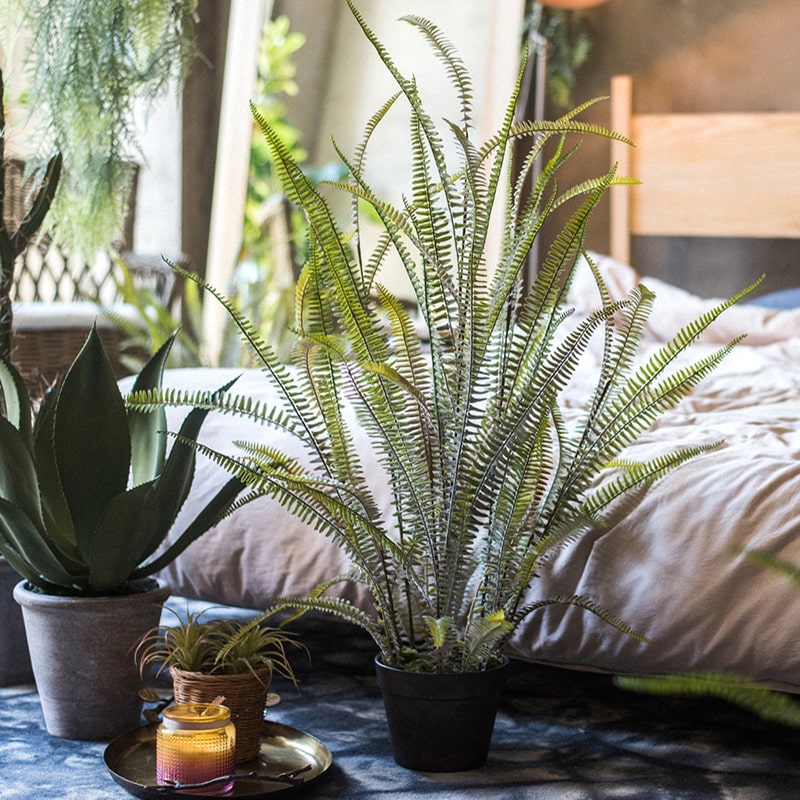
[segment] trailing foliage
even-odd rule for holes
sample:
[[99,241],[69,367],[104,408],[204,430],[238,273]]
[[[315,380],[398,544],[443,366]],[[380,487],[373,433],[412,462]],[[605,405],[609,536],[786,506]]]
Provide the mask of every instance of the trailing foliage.
[[137,158],[138,139],[135,129],[137,100],[147,104],[166,91],[172,82],[182,82],[195,54],[196,0],[29,0],[25,3],[14,0],[6,6],[6,33],[21,13],[22,27],[29,32],[30,41],[26,43],[27,101],[34,122],[43,126],[43,141],[57,145],[64,158],[64,177],[52,211],[58,240],[70,250],[91,258],[99,249],[107,249],[119,236],[127,206],[133,159]]
[[[309,226],[309,254],[296,291],[296,324],[300,337],[293,372],[281,364],[270,346],[224,297],[203,283],[228,309],[282,401],[276,412],[221,395],[139,393],[134,403],[210,403],[225,412],[261,415],[266,424],[292,432],[309,462],[257,442],[243,443],[241,457],[212,456],[244,481],[252,494],[272,496],[333,540],[351,557],[354,572],[339,579],[364,582],[374,599],[374,615],[325,594],[337,581],[329,581],[309,598],[280,598],[275,606],[325,610],[364,627],[376,640],[385,663],[422,671],[474,671],[489,667],[520,622],[544,604],[526,605],[526,591],[552,555],[596,524],[616,499],[702,451],[680,452],[644,465],[618,461],[626,447],[662,413],[676,405],[728,352],[728,346],[688,366],[675,361],[734,298],[686,328],[642,365],[635,359],[653,297],[643,285],[615,304],[596,273],[603,308],[576,322],[564,303],[576,262],[583,257],[587,222],[609,186],[627,181],[611,172],[567,189],[557,183],[558,170],[575,151],[567,141],[572,133],[621,138],[607,129],[577,120],[584,107],[553,121],[514,122],[519,80],[498,131],[483,146],[471,142],[472,82],[453,47],[435,25],[416,16],[404,19],[426,36],[460,99],[461,119],[437,127],[423,105],[414,80],[404,76],[353,5],[352,13],[397,84],[398,93],[376,112],[352,158],[343,155],[351,180],[332,185],[353,198],[352,231],[342,231],[325,197],[307,179],[273,129],[255,112],[288,196],[304,210]],[[365,174],[369,140],[390,107],[402,97],[410,107],[411,190],[398,205],[376,197]],[[595,337],[602,338],[602,361],[581,417],[565,416],[558,402]],[[392,496],[392,517],[383,517],[356,448],[348,404],[367,433],[388,479]],[[551,210],[571,202],[565,227],[548,244],[533,284],[523,292],[526,257]],[[400,260],[416,295],[419,321],[376,278],[390,250]],[[632,635],[642,636],[588,598],[566,594],[546,601],[579,605]],[[507,175],[514,147],[522,137],[534,142],[521,174]],[[502,247],[496,263],[487,263],[490,225],[504,218]],[[529,197],[521,190],[546,142],[552,144]],[[364,206],[382,227],[370,252],[362,226]],[[617,478],[597,483],[613,468]],[[458,163],[447,163],[453,147]],[[420,320],[429,336],[418,336]]]
[[[31,585],[46,593],[73,595],[102,595],[128,592],[131,581],[151,575],[167,565],[223,515],[243,488],[238,478],[232,476],[186,525],[170,546],[158,552],[192,488],[196,458],[195,442],[208,411],[194,408],[185,419],[176,442],[167,454],[166,422],[164,408],[147,411],[127,409],[97,331],[93,328],[79,354],[56,387],[45,398],[34,420],[23,378],[7,359],[0,358],[0,392],[4,412],[0,419],[0,553]],[[135,382],[135,390],[158,390],[173,338],[167,341],[142,369]]]

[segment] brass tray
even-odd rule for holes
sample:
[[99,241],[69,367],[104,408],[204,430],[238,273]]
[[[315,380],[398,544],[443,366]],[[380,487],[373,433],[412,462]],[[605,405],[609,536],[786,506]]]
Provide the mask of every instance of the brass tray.
[[[260,755],[250,761],[236,765],[234,787],[225,797],[259,798],[302,789],[323,776],[332,764],[332,756],[328,748],[317,739],[292,727],[271,721],[264,721],[262,729]],[[141,798],[198,798],[197,790],[190,792],[167,786],[156,786],[155,755],[156,727],[151,725],[123,734],[112,741],[104,751],[104,761],[115,781],[133,796]],[[213,788],[206,791],[211,795]]]

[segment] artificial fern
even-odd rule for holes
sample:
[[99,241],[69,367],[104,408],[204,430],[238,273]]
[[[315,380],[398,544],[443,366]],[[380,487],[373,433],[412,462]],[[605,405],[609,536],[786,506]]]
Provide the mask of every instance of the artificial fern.
[[[513,115],[521,82],[517,81],[498,132],[480,147],[471,141],[472,84],[457,54],[436,25],[417,17],[404,18],[428,38],[460,100],[461,119],[438,128],[425,110],[414,79],[403,76],[352,3],[354,17],[393,76],[410,109],[410,142],[413,159],[409,194],[397,205],[376,197],[365,174],[365,154],[373,132],[397,96],[376,111],[352,159],[341,153],[351,178],[332,187],[352,195],[352,230],[342,230],[324,196],[310,183],[272,128],[255,113],[288,196],[304,210],[309,226],[309,255],[296,291],[296,325],[300,339],[291,372],[229,303],[210,287],[231,313],[279,394],[280,414],[225,396],[214,401],[220,412],[261,416],[265,424],[291,431],[310,464],[257,442],[243,443],[240,456],[210,455],[246,483],[252,493],[272,496],[336,541],[353,561],[353,579],[366,583],[374,601],[374,616],[319,591],[309,598],[278,598],[274,607],[329,610],[366,627],[378,644],[382,660],[393,666],[439,671],[477,671],[491,665],[518,624],[544,604],[525,605],[528,587],[553,554],[602,521],[603,512],[619,498],[704,451],[677,452],[637,466],[624,462],[624,449],[662,413],[675,405],[729,352],[726,346],[688,366],[675,366],[679,356],[733,300],[722,304],[682,331],[642,366],[636,358],[653,295],[643,286],[615,304],[595,269],[602,309],[574,323],[564,300],[577,262],[583,258],[587,222],[610,186],[629,182],[612,171],[567,189],[556,182],[560,166],[574,155],[573,135],[621,136],[575,118],[586,106],[555,121],[516,122]],[[392,518],[381,517],[369,477],[363,474],[346,406],[352,406],[390,482]],[[593,338],[603,336],[603,358],[579,418],[564,415],[559,404]],[[428,340],[421,342],[409,311],[375,277],[389,250],[398,256],[413,287]],[[525,260],[551,210],[569,202],[568,222],[547,247],[532,288],[522,291]],[[528,198],[521,189],[534,157],[500,189],[518,140],[532,139],[532,153],[543,155],[543,166]],[[642,635],[588,598],[568,594],[547,600],[582,607],[631,635]],[[361,226],[365,203],[382,224],[374,251],[367,252]],[[504,239],[497,263],[486,263],[491,220],[504,217]],[[165,394],[131,396],[131,403],[200,404],[197,395]],[[460,158],[455,166],[448,164],[444,141],[452,139]],[[619,471],[617,479],[597,481],[612,468]]]

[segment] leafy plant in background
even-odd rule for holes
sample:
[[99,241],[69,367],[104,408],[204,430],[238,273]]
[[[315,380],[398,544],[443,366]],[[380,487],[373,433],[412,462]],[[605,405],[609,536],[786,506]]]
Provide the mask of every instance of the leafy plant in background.
[[537,26],[538,32],[548,41],[548,53],[546,83],[548,98],[556,109],[565,110],[572,106],[572,92],[576,83],[578,73],[590,60],[593,48],[593,33],[588,16],[583,11],[564,10],[541,6],[539,3],[527,0],[523,26],[523,33],[526,37],[532,26]]
[[[296,68],[292,59],[295,53],[304,46],[306,39],[302,33],[290,30],[290,19],[285,16],[266,21],[263,29],[257,63],[257,75],[253,102],[263,117],[268,121],[296,161],[303,162],[308,155],[300,145],[301,133],[290,122],[280,95],[293,96],[299,91],[295,80]],[[269,151],[254,121],[252,135],[241,259],[269,260],[271,247],[263,235],[263,221],[264,205],[275,196],[282,196],[283,189],[273,167]],[[302,241],[302,229],[297,239]]]
[[[718,698],[746,709],[766,720],[800,728],[800,701],[786,693],[770,689],[762,684],[742,676],[720,673],[688,673],[682,674],[643,676],[618,676],[614,678],[616,685],[628,690],[656,695]],[[789,578],[800,590],[800,568],[761,550],[749,550],[744,553],[750,559]]]
[[[209,410],[193,409],[185,418],[175,442],[167,455],[166,417],[163,409],[146,412],[126,407],[97,331],[94,327],[66,374],[44,400],[34,420],[23,378],[7,360],[0,358],[0,382],[4,412],[0,419],[0,553],[27,582],[44,593],[71,595],[106,595],[130,591],[130,582],[151,575],[164,567],[216,522],[229,509],[243,486],[236,477],[225,482],[164,551],[157,554],[191,490],[197,453],[193,445]],[[170,338],[146,365],[135,380],[134,389],[158,389],[172,342]]]
[[196,332],[201,329],[202,310],[198,288],[193,282],[187,282],[182,285],[180,301],[180,320],[154,290],[138,284],[122,259],[117,259],[113,275],[120,301],[129,309],[134,309],[137,315],[135,320],[119,312],[114,306],[108,307],[98,303],[104,316],[110,320],[126,334],[120,357],[121,363],[132,372],[138,372],[146,359],[140,354],[153,352],[159,349],[169,340],[173,340],[170,361],[171,366],[178,368],[203,366],[201,347]]
[[[253,122],[242,244],[232,280],[231,297],[267,339],[273,341],[287,361],[295,338],[288,328],[292,317],[295,276],[292,269],[302,237],[302,223],[292,211],[284,206],[282,188],[274,170],[269,152]],[[280,95],[293,96],[299,91],[295,79],[296,70],[292,57],[306,42],[303,33],[291,31],[288,16],[266,20],[262,33],[257,66],[257,75],[253,102],[270,122],[296,160],[305,161],[307,154],[300,146],[300,133],[289,121]],[[228,325],[224,333],[221,363],[251,366],[248,351],[242,347],[235,329]],[[271,226],[271,236],[268,230],[270,218],[275,217],[280,224]],[[283,254],[283,263],[276,257],[276,252]]]
[[119,236],[127,207],[132,168],[138,142],[134,122],[139,100],[147,104],[176,82],[180,86],[195,55],[196,0],[9,0],[0,21],[4,43],[29,33],[30,41],[25,39],[26,104],[45,152],[56,142],[65,162],[62,186],[52,210],[53,226],[60,244],[87,257],[109,246]]
[[[305,224],[301,213],[286,202],[282,184],[274,166],[271,153],[255,121],[253,127],[242,245],[234,273],[231,297],[266,340],[271,342],[284,361],[289,362],[296,337],[290,327],[293,319],[296,272],[305,258]],[[293,56],[306,42],[303,33],[290,30],[290,19],[284,15],[265,22],[258,59],[258,72],[253,103],[297,162],[305,162],[308,153],[301,147],[301,133],[290,121],[281,96],[294,96],[298,90]],[[231,365],[254,366],[249,349],[242,346],[236,326],[229,326],[225,332],[222,362]],[[316,186],[320,180],[343,178],[343,169],[337,165],[324,165],[320,167],[304,167],[305,176]]]
[[[575,154],[567,139],[572,134],[622,138],[607,129],[577,119],[586,105],[555,120],[514,122],[521,77],[517,81],[498,131],[484,143],[472,142],[472,81],[454,47],[434,24],[415,15],[403,19],[419,30],[443,65],[460,102],[461,118],[437,125],[424,106],[415,79],[404,76],[350,0],[351,11],[399,89],[372,117],[352,158],[338,151],[351,179],[333,184],[353,201],[352,230],[343,231],[323,194],[308,179],[274,130],[255,112],[288,196],[303,209],[309,224],[308,258],[297,286],[295,371],[283,365],[269,342],[219,292],[191,274],[224,303],[281,399],[275,408],[227,392],[212,398],[208,392],[140,392],[129,397],[132,404],[196,404],[255,419],[293,435],[302,454],[293,454],[259,441],[241,443],[241,457],[209,454],[248,485],[250,495],[270,495],[331,538],[348,554],[354,570],[320,586],[309,598],[278,598],[266,616],[281,608],[326,610],[363,627],[375,640],[383,663],[413,671],[447,672],[482,671],[497,663],[504,644],[524,618],[551,604],[569,604],[589,610],[625,632],[642,636],[589,598],[567,594],[527,603],[526,593],[548,559],[602,521],[607,508],[633,488],[648,484],[708,448],[677,449],[640,464],[620,459],[624,449],[716,367],[736,342],[679,367],[676,363],[706,327],[738,298],[724,302],[686,327],[643,364],[637,364],[638,348],[654,296],[638,285],[623,302],[612,302],[600,275],[594,270],[603,309],[576,322],[564,303],[592,213],[610,185],[629,182],[611,172],[567,188],[558,183],[559,168]],[[375,196],[364,169],[373,131],[400,97],[410,108],[411,186],[398,205]],[[407,309],[379,280],[379,269],[392,251],[415,291],[419,314],[429,334],[423,342]],[[570,216],[547,247],[530,291],[522,290],[527,255],[552,210],[566,205]],[[392,509],[382,514],[372,474],[364,474],[354,424],[364,430],[389,482]],[[374,615],[326,592],[342,580],[364,583],[374,600]],[[594,379],[578,416],[559,405],[560,396],[580,369],[581,381]],[[361,238],[362,203],[379,217],[383,230],[371,246]],[[515,146],[523,139],[533,143],[520,172],[503,182]],[[595,335],[602,339],[602,362],[589,377],[581,361]],[[529,196],[521,189],[545,143],[553,148]],[[495,261],[487,247],[492,220],[502,216],[502,246]],[[449,164],[446,142],[456,150],[455,164]]]

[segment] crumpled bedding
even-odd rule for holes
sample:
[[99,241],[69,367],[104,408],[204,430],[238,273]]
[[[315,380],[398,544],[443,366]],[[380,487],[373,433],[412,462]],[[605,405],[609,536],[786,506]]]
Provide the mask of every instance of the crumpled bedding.
[[[722,441],[720,448],[691,462],[615,508],[607,524],[557,555],[528,593],[531,599],[575,593],[587,596],[651,639],[647,645],[619,632],[591,613],[567,606],[550,606],[531,615],[509,644],[509,655],[527,660],[610,673],[660,673],[705,670],[739,673],[789,691],[800,691],[800,643],[796,622],[800,591],[789,579],[751,561],[741,550],[758,547],[800,566],[800,311],[776,310],[741,304],[725,312],[690,353],[693,359],[745,332],[748,336],[679,408],[664,416],[629,449],[630,458],[648,457],[674,447]],[[249,608],[263,608],[277,595],[306,593],[320,581],[348,571],[347,561],[333,544],[298,521],[273,500],[262,498],[241,508],[198,541],[161,575],[178,595]],[[642,280],[656,295],[655,309],[647,326],[644,355],[715,303],[654,279]],[[262,437],[265,432],[239,420],[211,415],[205,424],[203,442],[230,452],[232,440]],[[189,388],[210,388],[223,383],[238,370],[171,370],[164,384]],[[622,297],[639,278],[632,268],[595,255],[614,297]],[[570,302],[581,315],[598,305],[597,291],[587,268],[578,273],[570,291]],[[201,497],[212,491],[224,477],[210,462],[200,459],[195,485]],[[258,372],[245,371],[236,388],[264,399],[268,383]],[[339,593],[364,607],[370,602],[360,587],[342,583]],[[359,443],[368,474],[381,472],[364,439]],[[182,412],[170,412],[170,427],[175,430]],[[385,490],[379,501],[388,511],[390,498]],[[575,387],[580,398],[580,375]]]

